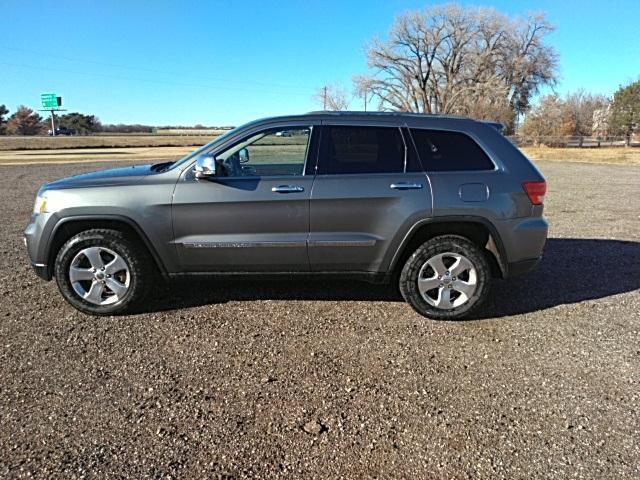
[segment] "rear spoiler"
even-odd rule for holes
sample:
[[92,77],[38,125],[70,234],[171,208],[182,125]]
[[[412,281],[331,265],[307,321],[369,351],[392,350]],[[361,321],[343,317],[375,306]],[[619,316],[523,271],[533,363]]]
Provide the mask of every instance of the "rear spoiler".
[[490,126],[497,130],[501,134],[505,127],[504,124],[503,124],[499,122],[494,122],[486,121],[483,123],[485,123]]

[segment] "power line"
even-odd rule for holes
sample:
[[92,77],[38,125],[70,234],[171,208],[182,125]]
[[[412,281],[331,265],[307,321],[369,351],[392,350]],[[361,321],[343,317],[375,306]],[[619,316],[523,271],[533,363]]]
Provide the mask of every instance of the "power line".
[[45,71],[57,72],[76,75],[96,76],[101,77],[131,81],[159,83],[186,87],[190,87],[223,90],[241,92],[291,96],[309,96],[311,93],[292,92],[288,91],[262,90],[247,89],[207,84],[191,83],[174,81],[154,78],[154,79],[102,73],[75,71],[63,69],[23,64],[7,62],[0,62],[0,65],[22,68],[26,68]]
[[308,93],[310,89],[306,87],[298,85],[265,82],[231,79],[227,79],[218,77],[196,76],[181,72],[173,72],[166,70],[162,70],[116,64],[72,57],[16,47],[11,47],[0,44],[0,49],[33,54],[39,56],[75,62],[129,70],[135,70],[143,72],[177,76],[182,77],[187,77],[200,80],[228,83],[239,84],[253,85],[265,87],[271,87],[304,90]]

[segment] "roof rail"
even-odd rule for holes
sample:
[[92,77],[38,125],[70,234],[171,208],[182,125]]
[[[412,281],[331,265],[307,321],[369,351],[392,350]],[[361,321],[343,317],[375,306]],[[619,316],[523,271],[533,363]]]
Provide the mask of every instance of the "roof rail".
[[394,111],[342,111],[321,110],[317,111],[313,111],[307,112],[307,115],[321,115],[344,116],[356,115],[379,116],[397,116],[402,117],[402,116],[425,117],[446,118],[469,120],[474,120],[471,118],[463,115],[431,113]]

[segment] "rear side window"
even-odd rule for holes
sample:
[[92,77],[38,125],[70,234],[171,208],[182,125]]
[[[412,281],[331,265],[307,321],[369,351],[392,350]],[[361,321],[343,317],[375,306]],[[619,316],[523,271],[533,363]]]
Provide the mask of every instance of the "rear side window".
[[320,158],[318,174],[399,173],[404,172],[405,147],[399,129],[391,127],[362,127],[340,126],[327,126],[323,128],[321,137]]
[[470,137],[464,133],[444,131],[417,129],[410,129],[423,167],[428,171],[453,171],[494,170],[494,165],[482,148]]

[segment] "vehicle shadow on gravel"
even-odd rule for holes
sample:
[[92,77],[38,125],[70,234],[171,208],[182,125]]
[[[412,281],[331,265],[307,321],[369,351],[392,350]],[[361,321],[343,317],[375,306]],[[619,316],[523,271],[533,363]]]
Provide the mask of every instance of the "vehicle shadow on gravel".
[[[548,240],[542,261],[537,270],[529,274],[511,279],[495,281],[489,299],[474,318],[485,319],[527,313],[566,304],[601,298],[640,289],[640,242],[592,239],[554,238]],[[143,310],[148,312],[162,311],[235,301],[276,300],[346,301],[370,301],[403,302],[402,298],[394,285],[377,285],[356,281],[307,277],[299,278],[266,276],[258,277],[174,280],[165,288],[158,290]]]
[[597,299],[640,289],[640,243],[631,241],[596,239],[552,238],[547,241],[541,263],[534,272],[508,280],[501,280],[494,282],[490,297],[478,314],[478,318],[491,318],[532,312],[564,304],[570,304]]

